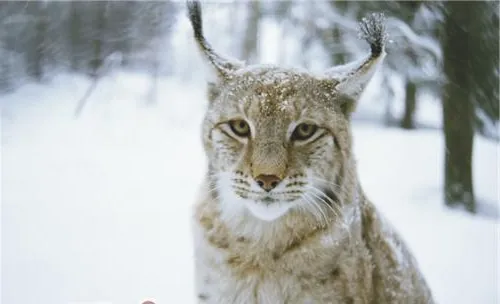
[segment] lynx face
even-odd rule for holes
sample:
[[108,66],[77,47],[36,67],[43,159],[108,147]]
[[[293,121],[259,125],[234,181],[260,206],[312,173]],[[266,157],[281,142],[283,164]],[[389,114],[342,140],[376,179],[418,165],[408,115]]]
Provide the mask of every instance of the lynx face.
[[334,88],[335,82],[329,79],[320,79],[298,71],[281,69],[274,67],[252,67],[241,70],[221,86],[214,89],[204,124],[205,132],[205,146],[211,167],[211,180],[223,207],[237,212],[243,205],[255,216],[263,220],[274,220],[293,208],[304,209],[314,209],[319,204],[336,205],[334,192],[336,176],[341,170],[344,157],[350,153],[350,137],[346,109],[352,102],[348,97],[336,92]]
[[274,220],[294,208],[309,212],[322,212],[325,205],[333,210],[340,203],[337,198],[341,196],[342,182],[351,153],[351,144],[348,118],[364,88],[371,78],[378,64],[385,56],[384,44],[386,37],[382,15],[374,14],[362,20],[360,28],[361,35],[370,45],[371,54],[365,59],[342,66],[330,68],[320,76],[315,76],[310,73],[276,67],[248,66],[241,62],[224,57],[215,52],[204,37],[200,2],[188,0],[188,12],[197,44],[216,77],[209,90],[209,108],[203,125],[204,143],[209,162],[209,179],[212,187],[211,192],[220,204],[223,215],[237,217],[247,210],[262,220]]

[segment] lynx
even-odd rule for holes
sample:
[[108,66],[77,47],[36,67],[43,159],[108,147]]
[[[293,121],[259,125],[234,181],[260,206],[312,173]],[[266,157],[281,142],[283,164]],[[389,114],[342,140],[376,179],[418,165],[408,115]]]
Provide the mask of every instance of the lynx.
[[202,137],[208,164],[208,170],[194,210],[194,237],[196,290],[199,303],[375,303],[433,303],[431,293],[412,254],[397,233],[384,220],[364,193],[358,179],[352,145],[350,117],[362,92],[386,54],[384,47],[386,36],[382,14],[371,14],[360,22],[360,32],[372,50],[365,59],[328,70],[318,75],[297,69],[263,65],[249,65],[216,53],[203,36],[201,5],[196,1],[188,1],[188,14],[197,44],[215,77],[208,84],[208,108],[203,122]]

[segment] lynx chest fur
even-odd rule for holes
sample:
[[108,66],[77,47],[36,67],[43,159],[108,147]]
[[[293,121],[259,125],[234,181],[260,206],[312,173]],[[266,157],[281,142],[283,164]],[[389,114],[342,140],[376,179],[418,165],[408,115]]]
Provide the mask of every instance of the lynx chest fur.
[[214,80],[209,83],[207,111],[203,122],[202,137],[208,164],[207,173],[194,210],[194,230],[196,291],[199,303],[432,303],[432,297],[415,260],[401,239],[381,217],[366,197],[359,182],[352,147],[350,117],[363,90],[385,55],[384,47],[385,35],[382,16],[377,14],[365,18],[361,24],[361,33],[370,46],[371,52],[365,59],[345,66],[331,68],[319,76],[304,71],[273,66],[249,65],[223,57],[215,52],[203,36],[201,10],[199,2],[188,2],[188,10],[196,42],[214,74]]
[[313,225],[313,219],[308,223],[304,223],[303,217],[297,224],[293,212],[285,215],[291,226],[285,228],[268,223],[251,222],[241,223],[246,228],[231,232],[231,228],[218,219],[216,205],[207,197],[207,201],[201,201],[196,210],[195,237],[198,296],[201,302],[208,303],[370,303],[369,299],[373,297],[372,280],[372,261],[366,245],[357,240],[361,235],[361,219],[358,209],[352,208],[346,216],[346,227]]

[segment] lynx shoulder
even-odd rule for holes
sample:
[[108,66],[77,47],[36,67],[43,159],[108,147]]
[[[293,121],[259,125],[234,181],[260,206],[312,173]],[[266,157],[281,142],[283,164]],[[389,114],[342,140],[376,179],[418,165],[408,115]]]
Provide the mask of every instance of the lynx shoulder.
[[370,44],[370,52],[365,59],[342,66],[334,67],[318,75],[296,69],[287,69],[276,66],[248,65],[215,52],[203,35],[202,16],[199,1],[189,1],[188,13],[200,51],[214,75],[214,80],[208,83],[208,106],[202,128],[202,137],[208,164],[206,176],[194,209],[193,229],[194,233],[196,287],[199,303],[433,303],[431,293],[410,251],[392,227],[385,221],[366,197],[359,182],[352,147],[350,116],[355,109],[357,100],[385,56],[384,45],[386,38],[383,16],[374,13],[361,21],[361,36]]

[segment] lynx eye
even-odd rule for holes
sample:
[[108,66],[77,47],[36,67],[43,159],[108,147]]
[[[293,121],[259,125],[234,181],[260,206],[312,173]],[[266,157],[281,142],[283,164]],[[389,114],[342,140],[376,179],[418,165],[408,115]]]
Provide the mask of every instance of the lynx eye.
[[250,128],[248,124],[248,123],[243,120],[233,120],[229,122],[229,125],[233,133],[240,137],[248,137],[250,134]]
[[301,141],[306,140],[312,137],[316,132],[318,128],[317,126],[313,124],[301,123],[295,129],[292,134],[291,139],[293,140],[297,140]]

